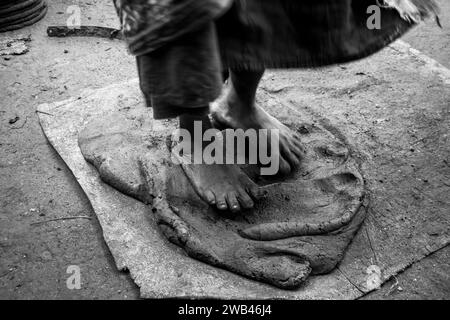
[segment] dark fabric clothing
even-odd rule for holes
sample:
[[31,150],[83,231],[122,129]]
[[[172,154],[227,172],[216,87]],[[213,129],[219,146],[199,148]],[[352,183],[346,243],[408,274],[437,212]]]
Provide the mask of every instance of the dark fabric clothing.
[[[369,29],[367,22],[372,13],[368,13],[368,7],[384,2],[381,0],[245,0],[234,2],[233,6],[222,16],[216,20],[217,31],[221,52],[222,63],[227,67],[241,69],[282,68],[307,68],[347,62],[362,58],[382,49],[410,29],[415,24],[402,19],[396,9],[380,7],[380,13],[381,29]],[[432,0],[410,0],[416,4],[423,18],[436,8]]]
[[165,45],[186,34],[199,28],[207,23],[212,21],[228,10],[233,0],[113,0],[117,12],[119,16],[123,32],[128,44],[130,52],[134,55],[139,56],[153,51]]
[[[153,115],[155,119],[171,118],[187,112],[194,112],[200,114],[208,114],[208,107],[210,102],[215,100],[219,96],[222,86],[222,69],[214,23],[209,22],[199,30],[190,33],[173,41],[170,45],[165,46],[151,53],[137,57],[138,70],[141,89],[145,97],[148,106],[153,107]],[[191,109],[200,109],[195,111]]]
[[[115,0],[116,5],[131,52],[137,56],[141,86],[149,106],[153,106],[155,116],[159,118],[172,117],[192,108],[204,108],[220,94],[221,69],[261,70],[267,68],[307,68],[347,62],[365,57],[383,48],[410,29],[415,24],[402,18],[395,9],[380,7],[381,29],[369,29],[366,22],[372,13],[368,12],[368,7],[384,1],[380,0],[170,0]],[[433,0],[410,0],[418,8],[422,18],[436,10]]]

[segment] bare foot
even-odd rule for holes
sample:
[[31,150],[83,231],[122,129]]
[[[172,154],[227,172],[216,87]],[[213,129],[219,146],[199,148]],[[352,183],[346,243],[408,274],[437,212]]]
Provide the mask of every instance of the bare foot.
[[205,201],[211,205],[216,207],[221,210],[230,210],[233,212],[237,212],[243,209],[249,209],[254,207],[254,200],[258,200],[264,196],[261,190],[237,165],[215,164],[183,164],[182,167],[198,195]]
[[[251,209],[254,205],[254,200],[258,200],[264,196],[264,192],[242,171],[238,165],[232,164],[217,164],[195,163],[191,154],[178,153],[176,151],[171,154],[179,162],[197,194],[207,203],[221,210],[230,210],[233,212],[241,211],[241,209]],[[180,116],[180,127],[191,133],[195,132],[195,122],[202,124],[202,132],[212,127],[211,123],[208,116],[197,116],[188,114]],[[191,140],[194,150],[196,146],[203,150],[205,146],[202,141]],[[222,138],[222,135],[218,135],[217,138]]]
[[211,104],[210,110],[214,125],[228,128],[248,130],[249,129],[279,129],[279,142],[280,168],[279,173],[282,175],[287,175],[299,166],[301,158],[304,154],[304,150],[300,142],[299,136],[275,118],[269,114],[263,109],[255,104],[253,100],[247,101],[247,103],[243,102],[235,93],[232,85],[228,83],[224,90],[224,92],[220,98]]

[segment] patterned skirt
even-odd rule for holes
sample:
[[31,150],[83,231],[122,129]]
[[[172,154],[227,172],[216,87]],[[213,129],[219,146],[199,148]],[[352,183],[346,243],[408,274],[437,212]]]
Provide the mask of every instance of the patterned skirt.
[[[403,34],[420,20],[436,13],[437,9],[433,0],[114,0],[131,53],[137,56],[142,89],[157,112],[160,104],[184,105],[189,108],[207,103],[221,91],[217,86],[222,68],[254,70],[268,68],[296,68],[315,67],[351,61],[365,57],[381,49]],[[162,117],[172,116],[163,112]]]

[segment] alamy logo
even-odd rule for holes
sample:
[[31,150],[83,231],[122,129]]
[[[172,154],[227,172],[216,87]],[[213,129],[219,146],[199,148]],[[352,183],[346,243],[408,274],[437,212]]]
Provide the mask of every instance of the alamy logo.
[[79,6],[77,5],[72,5],[67,8],[66,12],[69,16],[69,17],[66,22],[67,27],[72,29],[79,28],[80,28],[81,24],[81,10]]
[[367,14],[371,14],[367,20],[367,24],[366,24],[368,29],[371,30],[377,29],[377,30],[381,29],[381,10],[379,6],[377,5],[372,5],[367,8]]
[[228,129],[221,131],[214,129],[209,129],[203,132],[201,121],[195,121],[193,138],[189,131],[184,129],[177,129],[172,136],[174,143],[172,147],[172,161],[177,164],[183,163],[188,164],[257,164],[261,166],[260,171],[260,175],[274,175],[278,173],[279,169],[279,129],[274,129],[270,130],[264,129],[257,130],[253,129],[244,130],[240,129]]
[[75,265],[71,265],[67,267],[66,272],[66,273],[71,275],[66,279],[66,285],[69,290],[72,290],[77,289],[77,290],[81,289],[81,271],[79,266]]

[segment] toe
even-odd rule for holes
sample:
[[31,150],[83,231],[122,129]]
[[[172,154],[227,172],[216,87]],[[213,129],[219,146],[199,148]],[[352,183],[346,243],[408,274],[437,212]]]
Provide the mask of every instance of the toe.
[[226,201],[228,204],[229,209],[233,212],[237,212],[240,211],[240,206],[235,193],[233,192],[231,192],[226,195]]
[[262,189],[256,185],[249,185],[251,186],[247,186],[246,189],[248,193],[252,197],[256,200],[259,200],[267,196],[267,192]]
[[266,191],[262,189],[245,174],[241,174],[239,178],[239,182],[241,183],[242,188],[246,190],[245,195],[249,195],[255,200],[259,200],[267,196],[267,191]]
[[287,161],[282,157],[280,155],[280,160],[279,167],[280,165],[279,172],[282,175],[286,175],[290,173],[291,171],[291,167]]
[[254,203],[250,196],[245,190],[241,189],[239,190],[238,191],[238,199],[242,207],[246,209],[250,209],[253,208],[254,204]]
[[301,148],[297,147],[294,143],[291,147],[292,152],[294,153],[297,158],[297,159],[301,160],[304,156],[304,153]]
[[296,155],[293,151],[291,145],[285,145],[287,146],[283,146],[282,156],[283,154],[283,156],[288,162],[291,167],[298,167],[300,164],[300,162]]
[[294,139],[290,139],[288,142],[289,150],[300,160],[303,158],[304,154],[304,149],[302,145],[298,140]]
[[300,156],[303,156],[306,152],[304,147],[300,140],[294,139],[293,142],[296,148],[300,153]]
[[207,202],[207,203],[211,205],[215,205],[216,203],[216,198],[213,192],[209,190],[208,190],[204,193],[205,199]]
[[224,196],[218,196],[220,197],[216,197],[216,205],[219,210],[227,210],[228,206],[227,207],[227,203]]
[[293,140],[299,142],[300,144],[301,138],[299,134],[294,132],[293,135]]

